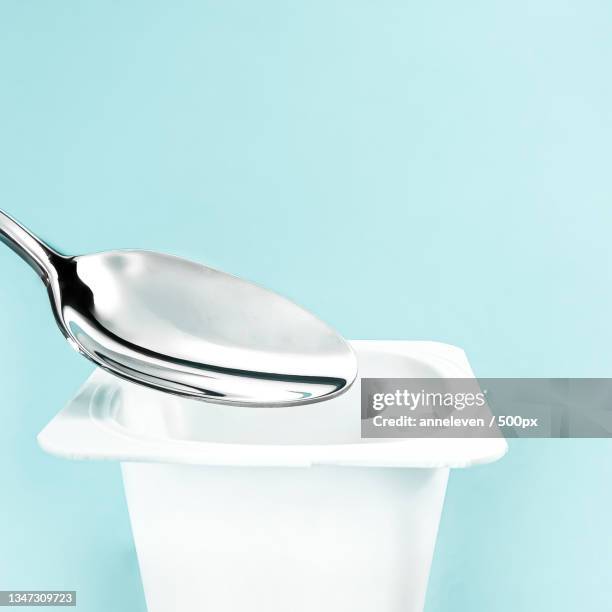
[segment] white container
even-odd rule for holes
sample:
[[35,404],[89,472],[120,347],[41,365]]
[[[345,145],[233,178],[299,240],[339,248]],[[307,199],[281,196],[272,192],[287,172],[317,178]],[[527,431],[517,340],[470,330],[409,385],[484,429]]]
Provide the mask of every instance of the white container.
[[[345,394],[327,402],[291,408],[236,408],[183,399],[121,381],[97,369],[66,408],[38,436],[39,444],[48,452],[73,459],[109,459],[121,462],[128,505],[149,612],[328,612],[417,612],[423,609],[428,576],[450,468],[494,461],[503,455],[507,448],[504,439],[443,439],[361,440],[360,435],[360,381]],[[452,346],[428,342],[354,341],[362,377],[473,377],[464,352]]]

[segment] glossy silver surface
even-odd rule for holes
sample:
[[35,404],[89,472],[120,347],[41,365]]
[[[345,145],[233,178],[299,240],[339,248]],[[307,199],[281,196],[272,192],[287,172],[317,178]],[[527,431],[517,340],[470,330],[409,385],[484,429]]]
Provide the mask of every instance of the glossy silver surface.
[[0,210],[0,238],[34,268],[46,285],[56,321],[70,344],[82,354],[109,372],[132,381],[179,395],[223,403],[243,405],[298,405],[331,398],[348,389],[357,375],[357,362],[352,349],[336,332],[307,311],[279,295],[239,278],[181,258],[148,251],[122,250],[72,257],[62,255],[36,237],[8,215]]

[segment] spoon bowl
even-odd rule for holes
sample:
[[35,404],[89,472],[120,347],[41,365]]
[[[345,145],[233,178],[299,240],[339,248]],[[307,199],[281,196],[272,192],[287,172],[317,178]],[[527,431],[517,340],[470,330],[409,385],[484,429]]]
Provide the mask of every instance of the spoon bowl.
[[145,250],[119,250],[71,257],[60,254],[0,210],[0,238],[36,270],[46,286],[57,324],[71,346],[102,368],[120,377],[174,394],[220,403],[250,406],[283,406],[298,405],[329,399],[347,390],[357,375],[357,362],[352,349],[342,337],[312,314],[289,300],[260,286],[206,266],[177,257]]

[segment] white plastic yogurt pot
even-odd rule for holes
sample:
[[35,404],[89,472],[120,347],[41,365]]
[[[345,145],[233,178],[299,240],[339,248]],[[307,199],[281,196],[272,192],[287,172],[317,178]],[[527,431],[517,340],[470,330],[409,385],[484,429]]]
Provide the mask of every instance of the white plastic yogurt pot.
[[[149,612],[374,612],[422,612],[429,573],[450,468],[495,461],[507,451],[504,439],[360,439],[360,384],[358,380],[348,392],[332,400],[299,407],[265,408],[222,406],[184,399],[125,382],[97,369],[74,398],[37,437],[44,451],[71,459],[103,459],[120,461],[131,522]],[[439,343],[391,341],[353,341],[359,362],[360,377],[473,377],[463,350]]]

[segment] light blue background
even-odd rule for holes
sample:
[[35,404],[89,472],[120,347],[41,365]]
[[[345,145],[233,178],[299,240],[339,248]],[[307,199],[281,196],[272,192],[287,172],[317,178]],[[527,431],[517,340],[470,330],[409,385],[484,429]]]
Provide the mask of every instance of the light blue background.
[[[55,2],[4,0],[0,6],[0,204],[69,254],[121,247],[144,247],[188,256],[270,286],[307,306],[350,338],[437,339],[464,347],[480,376],[609,376],[612,372],[612,261],[612,80],[611,5],[602,0],[490,2],[312,1]],[[78,589],[79,609],[89,612],[144,612],[144,604],[117,465],[56,460],[39,451],[34,438],[92,369],[67,346],[54,325],[39,279],[7,249],[0,249],[0,353],[0,589]],[[452,473],[430,584],[427,612],[610,609],[612,441],[520,442],[500,464]]]

